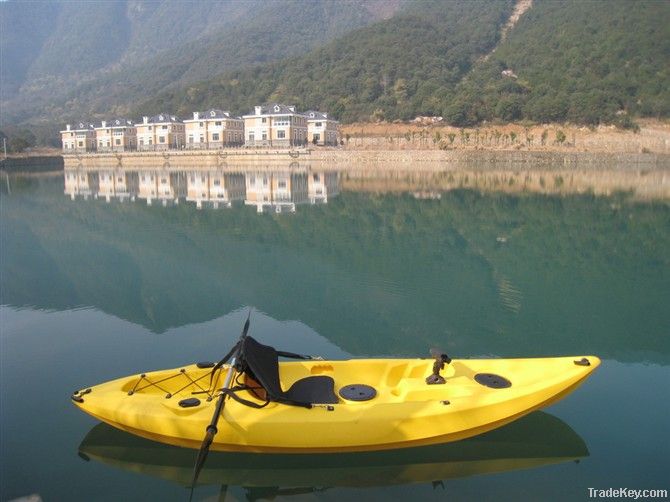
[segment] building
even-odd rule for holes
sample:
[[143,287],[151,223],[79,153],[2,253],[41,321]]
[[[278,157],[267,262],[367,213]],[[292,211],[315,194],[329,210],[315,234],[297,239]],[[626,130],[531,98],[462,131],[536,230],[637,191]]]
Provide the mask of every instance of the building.
[[126,119],[115,119],[110,121],[102,121],[100,125],[95,128],[97,148],[98,152],[115,152],[132,151],[136,149],[137,141],[136,127],[133,121]]
[[62,140],[62,148],[64,153],[77,153],[94,151],[96,148],[96,133],[93,125],[83,121],[72,125],[67,123],[65,130],[60,131]]
[[193,119],[184,120],[186,141],[185,146],[188,149],[219,149],[229,146],[238,146],[244,144],[244,121],[239,117],[234,117],[227,111],[223,111],[216,109],[212,109],[205,112],[193,112]]
[[136,124],[137,144],[138,151],[150,151],[174,149],[180,149],[184,147],[185,139],[184,132],[186,127],[177,116],[165,113],[150,117],[144,116],[141,123]]
[[296,205],[308,202],[307,173],[273,172],[252,172],[246,174],[246,192],[245,205],[252,205],[256,207],[258,213],[269,212],[296,212]]
[[307,139],[309,144],[326,146],[327,145],[336,146],[338,143],[338,129],[339,122],[329,117],[327,113],[309,110],[305,113],[307,120]]
[[186,174],[187,180],[187,191],[186,200],[195,202],[198,209],[202,208],[204,203],[214,208],[225,207],[231,207],[233,202],[239,200],[244,200],[246,194],[245,187],[245,178],[243,174],[239,173],[224,173],[220,171],[191,171]]
[[243,116],[245,135],[245,145],[252,147],[264,146],[269,147],[281,147],[302,146],[307,144],[307,117],[303,114],[297,112],[294,106],[288,106],[280,104],[270,104],[272,105],[256,106],[253,114]]

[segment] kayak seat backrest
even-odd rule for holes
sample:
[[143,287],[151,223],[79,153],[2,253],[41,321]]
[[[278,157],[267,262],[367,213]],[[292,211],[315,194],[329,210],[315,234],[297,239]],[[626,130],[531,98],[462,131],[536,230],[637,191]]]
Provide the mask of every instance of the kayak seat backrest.
[[278,353],[273,347],[261,344],[248,335],[244,340],[242,351],[242,359],[246,364],[245,371],[264,388],[270,400],[287,404],[305,405],[316,404],[332,404],[337,403],[338,399],[334,391],[334,380],[328,376],[311,376],[298,380],[286,391],[282,389],[279,376],[279,366]]

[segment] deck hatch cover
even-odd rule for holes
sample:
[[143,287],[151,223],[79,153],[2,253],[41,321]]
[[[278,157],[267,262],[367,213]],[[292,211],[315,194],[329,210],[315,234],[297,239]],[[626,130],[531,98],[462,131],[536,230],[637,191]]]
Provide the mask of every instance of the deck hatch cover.
[[351,384],[345,386],[340,389],[339,393],[342,398],[351,401],[365,401],[373,399],[377,394],[376,389],[368,385],[362,384]]
[[498,389],[511,387],[512,383],[507,379],[499,375],[488,373],[477,373],[474,378],[481,385],[491,388]]

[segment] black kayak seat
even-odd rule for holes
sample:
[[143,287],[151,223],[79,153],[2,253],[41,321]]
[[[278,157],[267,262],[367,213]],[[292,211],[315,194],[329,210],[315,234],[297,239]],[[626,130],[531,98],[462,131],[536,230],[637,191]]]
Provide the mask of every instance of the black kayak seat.
[[334,381],[332,377],[322,375],[305,377],[297,381],[286,391],[282,389],[279,376],[279,356],[275,348],[260,343],[248,335],[244,340],[241,353],[241,360],[246,363],[245,371],[259,383],[263,386],[270,400],[287,404],[292,404],[304,406],[315,404],[335,404],[339,402],[338,398],[334,391]]

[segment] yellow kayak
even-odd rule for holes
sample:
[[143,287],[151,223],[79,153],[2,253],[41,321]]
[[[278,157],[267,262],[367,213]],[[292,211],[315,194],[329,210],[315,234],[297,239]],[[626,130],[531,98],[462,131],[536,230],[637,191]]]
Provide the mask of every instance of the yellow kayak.
[[601,362],[596,356],[513,359],[451,360],[445,355],[440,359],[362,359],[331,361],[308,359],[280,361],[279,356],[307,357],[281,353],[248,337],[242,341],[238,360],[233,364],[216,365],[204,363],[120,378],[74,393],[71,400],[83,411],[115,427],[152,440],[184,447],[199,448],[219,400],[226,402],[216,421],[217,429],[211,445],[212,450],[289,453],[368,451],[411,447],[456,441],[492,430],[556,401],[575,389]]

